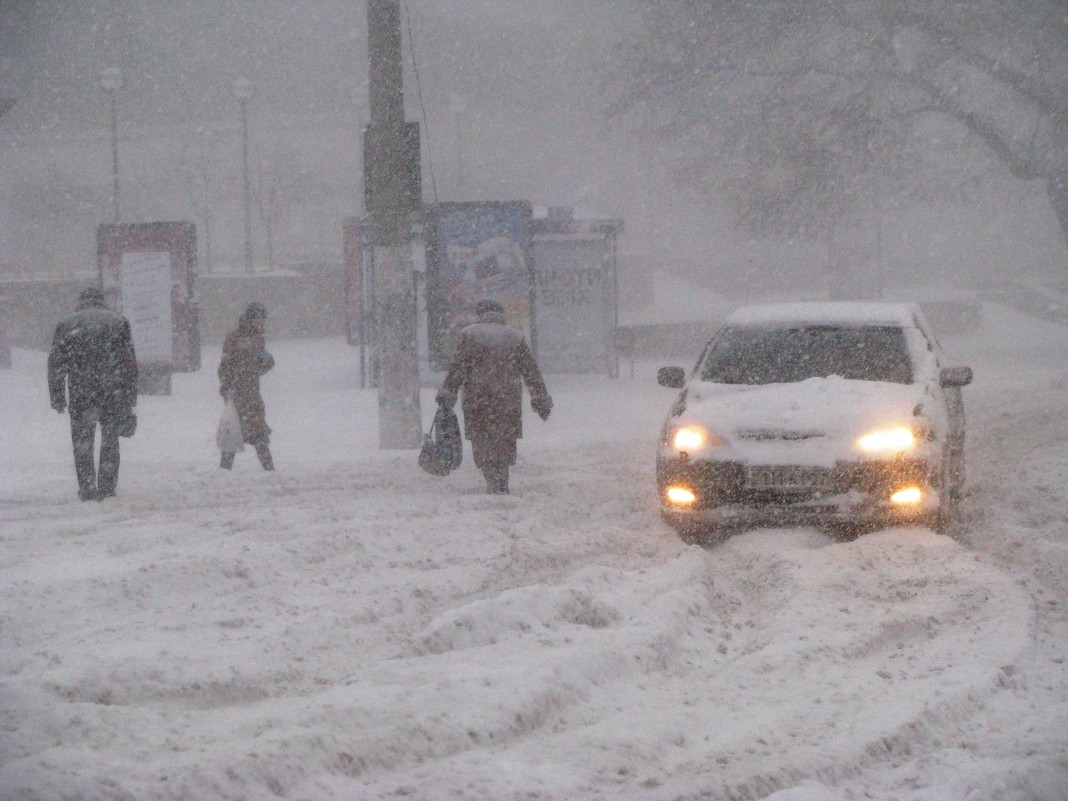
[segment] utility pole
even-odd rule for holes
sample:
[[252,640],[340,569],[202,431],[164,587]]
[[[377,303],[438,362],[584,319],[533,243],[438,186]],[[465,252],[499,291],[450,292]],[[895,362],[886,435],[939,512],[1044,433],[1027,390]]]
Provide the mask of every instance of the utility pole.
[[415,211],[421,199],[411,197],[409,163],[406,157],[400,13],[400,0],[367,0],[369,51],[369,80],[370,124],[366,133],[365,159],[370,159],[364,173],[370,177],[368,210],[372,218],[375,345],[379,394],[379,447],[383,449],[418,449],[422,439],[417,346],[417,315],[411,253],[410,213]]
[[112,158],[113,196],[113,214],[115,224],[119,223],[121,219],[118,136],[117,95],[125,87],[125,78],[121,70],[115,67],[109,67],[102,70],[98,78],[101,86],[110,98],[110,123]]

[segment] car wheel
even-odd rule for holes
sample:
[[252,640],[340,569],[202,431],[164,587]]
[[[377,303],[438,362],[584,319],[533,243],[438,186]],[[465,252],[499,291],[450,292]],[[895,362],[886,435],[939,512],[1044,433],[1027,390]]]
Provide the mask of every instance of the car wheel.
[[681,540],[688,545],[700,545],[714,539],[717,529],[713,526],[705,522],[684,518],[662,512],[662,517],[676,532]]
[[829,524],[822,529],[824,533],[833,539],[838,542],[851,542],[867,532],[869,528],[857,522],[848,522],[846,523],[837,523]]
[[695,524],[688,524],[676,526],[676,530],[681,540],[688,545],[700,545],[706,543],[711,537],[715,530],[708,527]]
[[960,496],[962,491],[960,470],[955,459],[947,459],[944,470],[939,509],[934,513],[931,527],[939,534],[951,535],[959,518],[960,504]]
[[932,528],[938,533],[945,535],[951,535],[955,528],[958,517],[958,513],[957,502],[951,498],[946,498],[942,502],[938,511],[933,514]]

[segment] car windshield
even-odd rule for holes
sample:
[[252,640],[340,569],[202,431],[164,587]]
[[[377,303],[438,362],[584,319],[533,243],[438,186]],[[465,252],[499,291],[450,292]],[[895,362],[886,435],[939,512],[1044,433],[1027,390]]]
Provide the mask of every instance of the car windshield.
[[701,380],[729,384],[763,384],[800,382],[809,378],[835,376],[853,380],[880,381],[908,384],[914,379],[903,329],[891,326],[850,327],[833,325],[811,325],[782,329],[760,328],[726,328],[713,342],[701,366]]

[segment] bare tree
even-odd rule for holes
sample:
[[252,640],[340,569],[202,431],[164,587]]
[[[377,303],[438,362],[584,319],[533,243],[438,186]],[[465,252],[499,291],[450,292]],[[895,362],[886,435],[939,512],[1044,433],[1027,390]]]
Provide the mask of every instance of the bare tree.
[[277,143],[256,166],[253,191],[257,211],[265,231],[269,267],[274,268],[277,254],[277,238],[287,218],[299,207],[311,201],[322,201],[325,183],[316,179],[314,175],[302,167],[296,149],[285,143]]
[[86,221],[110,219],[108,186],[89,180],[72,170],[52,165],[40,179],[15,181],[9,194],[14,251],[18,256],[17,266],[31,271],[39,269],[74,272],[92,269],[92,261],[86,259],[94,234],[93,224]]
[[291,198],[297,172],[295,160],[296,156],[292,149],[284,145],[276,145],[271,152],[260,160],[255,171],[253,194],[257,211],[265,230],[267,253],[268,269],[273,269],[275,265],[275,237],[279,224],[286,213],[288,204]]
[[822,235],[840,219],[888,198],[926,197],[948,182],[957,190],[992,157],[1017,179],[1042,181],[1068,244],[1068,16],[1064,0],[946,2],[939,0],[652,0],[636,5],[637,26],[622,52],[610,114],[628,116],[653,134],[673,143],[680,171],[702,191],[725,198],[751,231]]
[[218,169],[217,163],[219,136],[217,131],[207,126],[199,126],[193,137],[184,141],[179,157],[179,172],[184,191],[197,219],[202,232],[201,239],[204,249],[204,265],[208,273],[213,272],[212,239],[212,228],[214,220],[214,203],[217,195],[213,181]]

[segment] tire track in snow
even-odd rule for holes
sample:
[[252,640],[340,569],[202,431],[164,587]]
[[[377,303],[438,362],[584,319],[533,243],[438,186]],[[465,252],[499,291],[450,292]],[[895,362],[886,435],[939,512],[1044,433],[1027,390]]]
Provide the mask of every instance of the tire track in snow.
[[[860,542],[837,546],[815,535],[801,533],[801,551],[809,558],[797,564],[782,560],[778,548],[757,548],[740,564],[717,564],[740,543],[769,536],[764,531],[736,539],[702,557],[711,559],[715,602],[701,613],[700,624],[666,648],[672,658],[654,662],[655,669],[641,674],[659,689],[635,691],[633,672],[594,686],[570,716],[583,722],[545,739],[494,745],[492,758],[525,764],[525,750],[550,750],[558,761],[526,778],[546,791],[533,797],[616,798],[623,787],[627,797],[710,797],[755,798],[808,776],[850,776],[893,753],[905,754],[911,743],[937,737],[974,709],[974,700],[998,681],[998,658],[1022,648],[1019,596],[1008,590],[1003,606],[991,601],[989,590],[1005,580],[945,539],[921,530],[863,538]],[[777,681],[782,685],[773,697],[787,710],[786,734],[772,742],[764,731],[752,731],[696,747],[701,757],[670,760],[673,742],[679,751],[693,750],[693,732],[661,731],[645,738],[634,734],[636,719],[647,729],[665,706],[687,706],[704,711],[691,714],[695,727],[720,720],[728,732],[733,722],[692,688],[721,687],[724,694],[739,693],[745,709],[734,708],[733,718],[776,716],[777,706],[749,709],[756,685]],[[783,662],[781,651],[791,652],[789,637],[769,623],[810,603],[838,614],[858,590],[867,590],[867,608],[853,613],[894,613],[895,606],[911,603],[924,607],[871,625],[855,622],[843,643],[814,643]],[[492,779],[482,749],[472,747],[436,766],[422,766],[415,789],[398,776],[399,795],[421,797],[418,787],[444,787],[462,797],[521,798],[522,792]],[[614,752],[645,755],[645,762],[611,775],[592,767],[589,781],[560,788],[549,774],[575,772],[574,759],[590,746]],[[865,679],[844,697],[828,688],[823,723],[806,718],[803,686],[787,679],[795,673],[818,677],[821,671],[846,682],[852,670],[865,670]],[[896,684],[908,684],[907,704],[870,730],[854,731],[848,717],[865,696],[882,697]],[[961,641],[988,666],[985,671],[953,663]],[[392,797],[389,777],[367,785],[369,796]],[[824,730],[829,721],[836,746],[827,755],[827,738],[810,735]],[[991,634],[1004,650],[994,655],[984,641]],[[826,633],[824,619],[808,619],[817,634]],[[931,550],[943,556],[934,565],[927,564]],[[694,794],[693,784],[717,789]],[[765,767],[753,773],[754,754]],[[617,709],[620,688],[628,704]],[[742,576],[734,587],[723,577]],[[881,536],[893,541],[873,549]],[[852,568],[853,574],[841,576],[842,567]],[[679,774],[700,778],[681,781]],[[448,777],[465,776],[463,784]]]

